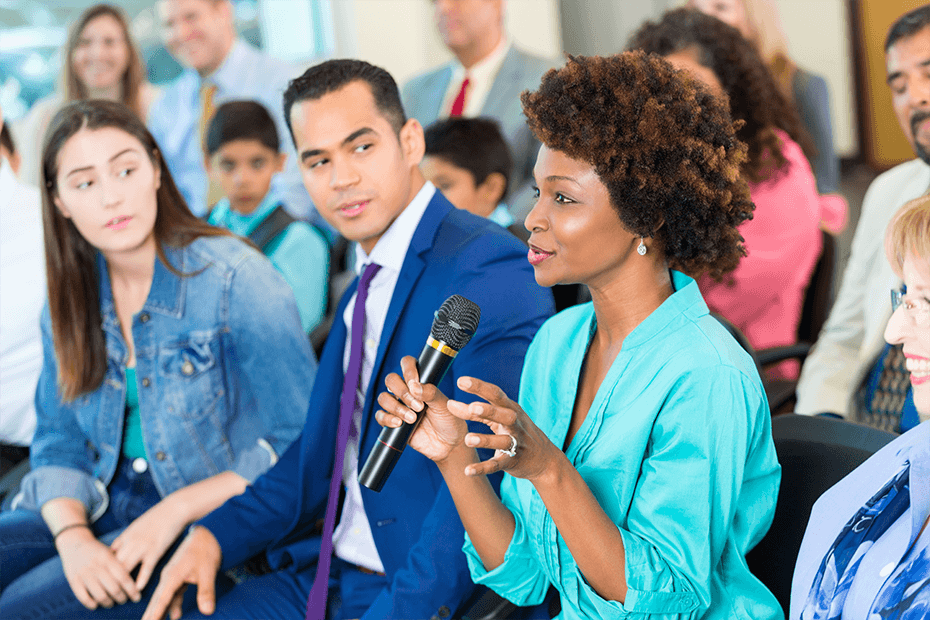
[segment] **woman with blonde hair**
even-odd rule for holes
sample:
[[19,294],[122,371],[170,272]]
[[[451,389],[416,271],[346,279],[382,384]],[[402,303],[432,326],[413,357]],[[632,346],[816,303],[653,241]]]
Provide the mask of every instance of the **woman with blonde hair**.
[[820,193],[838,192],[840,171],[834,144],[828,86],[823,77],[808,72],[798,66],[789,54],[786,36],[775,3],[771,0],[689,0],[688,6],[715,17],[739,30],[744,37],[751,42],[767,65],[782,91],[794,104],[808,133],[812,139],[817,152],[808,156],[817,181],[817,188]]
[[929,197],[922,197],[905,204],[891,222],[885,238],[886,255],[896,275],[903,280],[904,286],[891,292],[892,315],[884,333],[888,344],[902,345],[916,409],[922,423],[891,442],[821,496],[813,508],[796,563],[791,593],[790,620],[854,618],[876,618],[904,620],[926,619],[930,613],[930,509],[930,387],[930,207]]
[[145,67],[138,48],[130,32],[128,19],[121,8],[108,4],[97,4],[85,10],[73,25],[62,54],[63,64],[59,91],[37,102],[23,121],[14,130],[22,157],[22,181],[38,186],[39,180],[42,139],[53,115],[67,102],[86,99],[104,99],[121,102],[132,110],[144,121],[152,104],[158,97],[160,91],[147,81]]

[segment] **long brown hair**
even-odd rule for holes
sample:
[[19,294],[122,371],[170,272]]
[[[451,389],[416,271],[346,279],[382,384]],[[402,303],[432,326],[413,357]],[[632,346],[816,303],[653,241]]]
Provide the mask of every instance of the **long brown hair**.
[[812,142],[803,126],[796,110],[783,93],[751,42],[744,38],[739,31],[716,18],[693,9],[683,8],[665,13],[659,22],[646,22],[632,37],[629,47],[664,56],[687,50],[694,50],[699,64],[709,69],[714,73],[728,97],[732,118],[745,122],[736,135],[748,145],[748,159],[744,162],[741,172],[750,183],[758,183],[775,179],[786,170],[789,163],[782,153],[781,141],[774,129],[780,129],[801,146],[809,157],[813,150]]
[[72,27],[67,44],[64,62],[64,82],[66,102],[88,99],[87,89],[78,78],[73,65],[73,56],[79,44],[83,30],[92,21],[102,16],[110,16],[118,22],[123,32],[124,40],[128,50],[128,66],[121,80],[121,102],[130,108],[143,119],[146,115],[141,95],[141,90],[146,78],[146,71],[137,46],[131,35],[125,13],[118,7],[108,4],[97,4],[85,10]]
[[97,251],[79,232],[71,220],[64,217],[54,203],[57,194],[58,155],[67,141],[82,129],[94,130],[107,127],[118,128],[139,140],[160,175],[161,182],[156,194],[157,212],[153,231],[158,259],[175,273],[182,276],[168,261],[164,252],[164,246],[184,247],[199,237],[226,235],[230,232],[209,225],[192,214],[173,180],[162,155],[150,133],[136,114],[123,104],[101,100],[88,100],[69,103],[54,116],[45,137],[42,161],[42,195],[48,295],[53,339],[58,366],[58,382],[63,398],[69,401],[98,387],[104,378],[107,364],[105,339],[101,324],[98,274],[96,264]]

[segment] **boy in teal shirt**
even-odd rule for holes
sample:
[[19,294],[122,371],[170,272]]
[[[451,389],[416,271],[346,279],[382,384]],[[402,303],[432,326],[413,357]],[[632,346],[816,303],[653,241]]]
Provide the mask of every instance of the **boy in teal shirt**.
[[207,221],[253,241],[271,261],[294,291],[303,329],[309,333],[320,323],[326,311],[329,264],[328,244],[322,234],[307,222],[296,220],[287,214],[279,196],[270,189],[274,175],[283,170],[286,154],[281,152],[279,138],[274,122],[265,107],[255,101],[232,101],[219,106],[205,133],[206,168],[212,180],[221,187],[225,196],[213,206]]

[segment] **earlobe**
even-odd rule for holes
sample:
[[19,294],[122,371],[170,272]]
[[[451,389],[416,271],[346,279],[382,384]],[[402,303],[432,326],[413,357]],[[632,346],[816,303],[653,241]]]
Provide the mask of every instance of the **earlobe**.
[[71,215],[65,207],[59,197],[56,195],[53,199],[53,203],[65,219],[71,219]]

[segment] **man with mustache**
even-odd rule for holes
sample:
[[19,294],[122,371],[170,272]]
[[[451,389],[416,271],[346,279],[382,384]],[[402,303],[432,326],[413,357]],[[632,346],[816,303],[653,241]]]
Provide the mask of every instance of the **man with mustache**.
[[887,81],[898,121],[918,157],[879,175],[866,193],[843,282],[829,318],[813,350],[803,366],[797,390],[797,412],[807,414],[832,413],[895,431],[906,430],[919,422],[914,406],[900,349],[884,344],[883,332],[891,312],[887,291],[902,286],[884,257],[883,246],[884,232],[893,214],[906,202],[926,193],[930,187],[930,5],[925,5],[900,17],[889,30],[885,45]]

